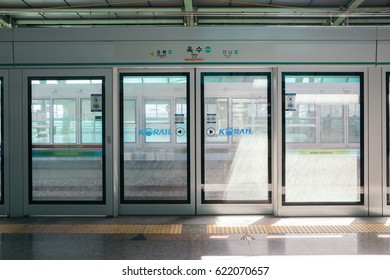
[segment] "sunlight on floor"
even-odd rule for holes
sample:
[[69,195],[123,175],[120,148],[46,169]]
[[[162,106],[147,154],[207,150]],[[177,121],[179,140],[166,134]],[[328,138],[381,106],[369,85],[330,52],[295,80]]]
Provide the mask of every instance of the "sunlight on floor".
[[219,226],[223,226],[244,225],[248,225],[253,224],[258,221],[265,217],[263,216],[220,216],[219,218],[218,216],[215,222],[215,225]]
[[300,234],[298,235],[270,235],[265,238],[270,239],[309,239],[334,238],[341,238],[344,236],[342,235],[304,235]]
[[331,225],[348,225],[352,224],[355,219],[356,218],[283,218],[285,219],[280,219],[280,220],[273,224],[273,226],[312,226]]
[[383,224],[386,226],[390,226],[390,218],[388,218],[386,222]]

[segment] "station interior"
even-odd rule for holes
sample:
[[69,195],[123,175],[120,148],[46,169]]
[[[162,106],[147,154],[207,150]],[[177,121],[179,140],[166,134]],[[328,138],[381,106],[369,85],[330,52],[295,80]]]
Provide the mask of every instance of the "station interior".
[[0,3],[0,260],[211,260],[267,256],[390,255],[390,1],[380,0],[244,0],[205,1],[201,0],[90,0],[14,0]]

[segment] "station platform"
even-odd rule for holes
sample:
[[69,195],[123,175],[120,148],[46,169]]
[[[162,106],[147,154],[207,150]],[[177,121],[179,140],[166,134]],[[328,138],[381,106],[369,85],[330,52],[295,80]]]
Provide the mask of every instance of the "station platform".
[[179,260],[226,259],[261,256],[312,255],[390,255],[390,217],[355,217],[287,218],[268,216],[237,216],[130,216],[122,216],[114,218],[98,217],[40,217],[18,218],[0,218],[0,259],[5,260]]

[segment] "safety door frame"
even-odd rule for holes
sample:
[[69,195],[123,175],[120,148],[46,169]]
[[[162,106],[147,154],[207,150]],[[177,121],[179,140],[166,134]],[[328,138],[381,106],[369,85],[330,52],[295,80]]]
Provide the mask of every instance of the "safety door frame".
[[[123,74],[137,74],[141,75],[143,74],[150,75],[154,73],[157,75],[165,74],[168,76],[171,72],[172,74],[183,73],[187,73],[189,78],[187,87],[189,91],[187,95],[189,99],[187,103],[189,107],[187,111],[187,121],[189,121],[189,148],[186,153],[189,153],[189,169],[187,170],[189,180],[188,184],[189,198],[189,202],[179,203],[181,202],[165,203],[164,202],[148,203],[147,201],[138,203],[134,202],[128,203],[120,201],[121,191],[118,191],[117,197],[119,202],[119,215],[195,215],[195,116],[194,118],[195,105],[194,86],[195,84],[194,67],[170,67],[164,66],[160,67],[156,66],[153,67],[148,67],[114,68],[114,78],[117,83],[118,89],[113,91],[119,95],[116,97],[115,108],[116,115],[113,117],[119,121],[117,121],[118,127],[118,138],[117,143],[121,142],[121,133],[119,126],[121,121],[119,114],[121,109],[120,86],[120,76]],[[121,169],[119,163],[118,172],[118,177],[119,185],[121,185]],[[152,147],[158,147],[158,144],[149,143],[145,146]],[[143,107],[145,98],[142,98],[142,105]],[[136,111],[139,111],[138,105]],[[119,158],[117,162],[121,162]]]
[[390,109],[388,105],[390,98],[389,94],[390,92],[390,85],[389,87],[390,79],[390,67],[386,66],[378,69],[381,70],[381,97],[381,106],[382,130],[382,146],[383,153],[381,153],[382,164],[383,168],[381,169],[382,173],[382,183],[383,187],[382,190],[383,216],[390,216],[390,196],[389,191],[390,187],[387,185],[390,185],[389,158],[388,160],[389,155],[388,152],[390,148],[390,142],[389,144],[390,136],[388,118],[390,114]]
[[[343,66],[332,67],[318,65],[320,66],[294,66],[278,67],[277,100],[277,117],[274,121],[278,123],[277,132],[277,141],[278,151],[277,160],[278,164],[277,171],[277,190],[275,208],[274,212],[276,216],[367,216],[368,214],[368,156],[368,71],[368,67],[360,66],[353,67]],[[320,73],[340,73],[344,72],[348,73],[355,72],[359,72],[363,73],[364,112],[364,170],[364,205],[332,205],[328,204],[308,205],[283,205],[282,200],[283,189],[282,184],[282,152],[283,146],[282,135],[282,114],[284,114],[284,110],[282,107],[282,73],[293,73],[295,72],[298,74],[315,72]]]
[[[23,129],[21,137],[23,140],[23,160],[22,167],[23,181],[20,193],[23,193],[23,216],[68,216],[72,215],[79,216],[115,216],[116,212],[115,207],[115,198],[114,194],[117,187],[114,182],[113,158],[114,154],[113,135],[113,97],[112,69],[23,69],[20,77],[23,88],[23,106],[22,117]],[[28,90],[30,77],[33,78],[70,78],[75,79],[79,78],[91,77],[104,78],[103,88],[104,94],[104,116],[105,126],[104,137],[102,145],[105,145],[103,158],[105,163],[103,186],[105,194],[105,201],[97,203],[83,203],[68,201],[66,203],[58,202],[40,203],[38,202],[30,203],[29,198],[29,157],[30,141],[28,128],[30,127],[29,122],[30,107]]]
[[[197,214],[253,214],[262,215],[273,214],[275,199],[274,185],[275,175],[275,152],[276,152],[274,143],[275,120],[274,122],[275,113],[274,106],[276,99],[274,80],[275,80],[275,68],[265,67],[259,67],[237,66],[233,67],[225,66],[223,67],[219,66],[211,67],[196,67],[196,129],[197,171],[197,189],[196,193],[197,199]],[[271,97],[271,163],[269,167],[271,168],[271,188],[272,192],[271,197],[271,203],[261,204],[247,203],[249,204],[221,203],[211,203],[203,204],[202,201],[202,163],[202,110],[201,73],[226,73],[228,72],[235,73],[257,73],[261,74],[270,73]]]
[[[10,161],[9,152],[9,124],[9,114],[10,110],[9,105],[9,71],[5,69],[0,69],[0,78],[2,82],[0,90],[2,95],[1,100],[0,106],[2,106],[1,110],[2,114],[1,116],[2,126],[2,135],[3,139],[1,146],[2,151],[2,155],[1,170],[0,169],[2,180],[1,185],[2,193],[2,201],[0,204],[0,216],[9,216],[9,185],[10,187],[9,178],[9,159]],[[4,136],[7,135],[7,137]]]

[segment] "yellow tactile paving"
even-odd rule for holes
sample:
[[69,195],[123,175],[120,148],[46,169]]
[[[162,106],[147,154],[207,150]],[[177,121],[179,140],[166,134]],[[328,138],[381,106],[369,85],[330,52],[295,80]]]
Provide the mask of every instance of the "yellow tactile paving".
[[39,224],[0,224],[0,233],[78,233],[113,234],[128,233],[140,234],[144,233],[155,234],[180,234],[181,232],[182,225],[112,225],[86,224],[67,224],[55,225],[51,224],[47,225]]
[[207,234],[252,234],[256,233],[267,234],[283,234],[306,233],[308,234],[313,233],[367,233],[390,233],[390,226],[381,224],[351,224],[353,225],[333,226],[328,225],[324,226],[283,226],[261,225],[252,225],[244,226],[240,225],[236,226],[230,226],[208,225],[207,228]]
[[[63,233],[86,234],[90,233],[99,234],[182,234],[182,229],[183,225],[179,224],[157,225],[133,224],[135,225],[115,224],[112,225],[108,224],[0,224],[0,233],[16,233]],[[316,226],[312,225],[292,226],[255,225],[239,225],[235,226],[231,225],[227,226],[215,225],[206,225],[206,230],[201,233],[210,234],[298,234],[302,233],[307,234],[330,233],[390,233],[390,225],[380,224],[353,224],[349,225],[326,225]]]

